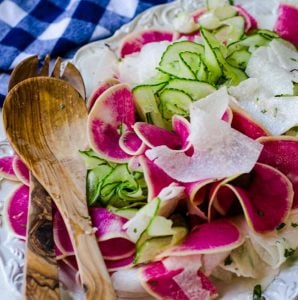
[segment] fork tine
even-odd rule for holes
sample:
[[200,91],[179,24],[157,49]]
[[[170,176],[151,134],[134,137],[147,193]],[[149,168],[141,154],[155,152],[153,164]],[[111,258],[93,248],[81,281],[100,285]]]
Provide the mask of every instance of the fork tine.
[[36,56],[31,56],[27,58],[22,61],[16,66],[12,72],[9,83],[8,88],[8,90],[11,90],[15,85],[24,80],[31,77],[35,77],[38,76],[38,67],[39,61],[37,56],[35,55]]
[[62,60],[61,57],[57,57],[57,59],[56,59],[54,67],[50,76],[53,77],[57,78],[58,80],[60,77],[60,73]]
[[77,90],[84,100],[86,99],[86,95],[84,82],[80,72],[79,71],[75,66],[75,65],[69,62],[68,62],[66,66],[62,75],[63,76],[60,76],[61,79],[67,82]]
[[46,55],[46,57],[45,57],[43,65],[39,73],[39,76],[49,76],[49,67],[50,59],[50,55]]

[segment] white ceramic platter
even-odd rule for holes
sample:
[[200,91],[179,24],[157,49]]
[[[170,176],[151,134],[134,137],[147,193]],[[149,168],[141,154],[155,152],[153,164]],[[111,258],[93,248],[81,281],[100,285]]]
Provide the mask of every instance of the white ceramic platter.
[[[80,49],[75,56],[73,61],[80,70],[82,63],[88,64],[88,72],[83,74],[83,78],[88,78],[88,82],[86,82],[87,92],[89,95],[102,75],[98,70],[95,63],[100,56],[102,49],[108,46],[113,50],[117,51],[120,41],[126,34],[147,28],[166,28],[171,29],[171,21],[176,14],[182,10],[191,11],[204,5],[203,0],[181,0],[168,4],[154,7],[146,11],[140,15],[131,22],[120,28],[111,38],[88,44]],[[24,243],[12,235],[2,217],[2,213],[6,198],[14,184],[5,180],[0,180],[0,300],[16,300],[21,299],[21,291],[23,279],[24,253]],[[298,261],[293,261],[274,274],[270,274],[270,276],[262,281],[262,285],[267,287],[263,295],[266,300],[291,300],[298,299]],[[257,19],[259,26],[263,28],[272,29],[273,24],[276,17],[276,13],[279,2],[278,0],[239,0],[234,2],[241,4]],[[252,291],[255,284],[260,283],[252,280],[246,280],[241,279],[225,284],[219,284],[219,291],[221,295],[221,300],[247,300],[252,299]],[[2,124],[0,124],[0,156],[12,155],[12,151],[5,138]]]

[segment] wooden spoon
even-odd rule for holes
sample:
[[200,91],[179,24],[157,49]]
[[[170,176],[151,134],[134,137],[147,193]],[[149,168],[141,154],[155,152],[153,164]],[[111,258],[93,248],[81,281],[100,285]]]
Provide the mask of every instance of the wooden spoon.
[[109,275],[107,271],[94,234],[86,202],[85,182],[86,170],[82,159],[77,151],[87,146],[86,133],[87,109],[82,98],[69,84],[57,79],[44,77],[38,77],[25,80],[13,88],[8,95],[3,106],[3,117],[5,130],[12,146],[34,175],[51,196],[62,215],[72,241],[79,268],[80,276],[86,299],[92,299],[111,300],[116,298]]

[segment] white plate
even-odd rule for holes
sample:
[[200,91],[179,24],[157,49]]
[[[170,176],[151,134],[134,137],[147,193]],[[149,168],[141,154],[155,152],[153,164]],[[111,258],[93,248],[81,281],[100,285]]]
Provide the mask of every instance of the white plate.
[[[80,49],[77,53],[73,61],[80,69],[80,60],[87,57],[91,61],[89,70],[91,74],[96,71],[96,66],[94,58],[107,43],[112,49],[117,50],[122,37],[129,33],[146,28],[170,28],[171,21],[175,14],[182,9],[191,11],[198,7],[203,6],[203,1],[199,0],[181,0],[170,4],[153,7],[140,15],[131,22],[125,25],[110,38],[96,42],[88,44]],[[5,222],[3,222],[1,213],[6,198],[9,192],[13,187],[13,183],[3,180],[2,179],[0,187],[0,300],[16,300],[21,299],[21,290],[23,279],[24,253],[24,243],[13,236],[9,231]],[[291,300],[298,299],[298,261],[285,266],[275,274],[271,274],[271,278],[264,279],[263,285],[267,283],[268,285],[264,293],[266,300]],[[261,27],[270,29],[275,19],[279,0],[239,0],[235,3],[241,3],[252,15],[256,17]],[[220,285],[219,288],[222,300],[252,300],[252,289],[256,283],[261,283],[251,280],[247,280],[239,279],[232,282],[228,285],[224,284]],[[0,156],[10,155],[12,151],[5,139],[3,132],[3,127],[0,123]],[[89,86],[89,93],[93,87]],[[92,78],[96,81],[99,78]]]

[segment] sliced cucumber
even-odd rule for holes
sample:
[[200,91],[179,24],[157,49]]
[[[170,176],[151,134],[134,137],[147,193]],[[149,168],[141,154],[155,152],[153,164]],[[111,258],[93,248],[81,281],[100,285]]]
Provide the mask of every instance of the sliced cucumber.
[[235,67],[240,69],[245,70],[246,67],[249,60],[251,56],[251,53],[246,49],[241,49],[243,50],[235,51],[229,56],[226,59],[229,64]]
[[280,38],[278,34],[277,33],[270,30],[264,29],[260,29],[256,31],[258,32],[257,33],[265,37],[266,38],[271,39],[269,40],[276,38]]
[[211,12],[204,13],[199,19],[199,22],[200,26],[204,28],[209,30],[213,30],[221,26],[221,22],[219,18],[215,15],[213,11],[209,11]]
[[162,216],[155,216],[148,227],[148,233],[151,237],[160,236],[168,236],[173,234],[172,226],[173,224],[172,220],[166,218]]
[[266,45],[270,42],[270,39],[267,38],[260,34],[253,34],[253,35],[246,37],[245,37],[238,41],[230,44],[228,46],[228,54],[230,54],[234,52],[242,49],[245,48],[249,50],[251,52],[256,48]]
[[244,33],[244,28],[245,22],[244,18],[240,16],[236,16],[225,20],[222,22],[222,26],[215,32],[215,37],[221,42],[225,44],[230,44],[240,39]]
[[98,157],[96,153],[92,150],[91,149],[86,151],[79,150],[79,152],[82,156],[84,160],[87,170],[93,169],[95,167],[102,164],[106,164],[107,162],[107,161]]
[[185,51],[187,52],[181,52],[179,55],[183,61],[191,70],[194,74],[198,74],[197,73],[200,67],[201,59],[200,55],[197,53],[191,52]]
[[237,15],[237,12],[236,8],[230,5],[226,5],[222,7],[218,7],[214,9],[214,14],[220,19],[218,20],[222,20],[226,19],[231,18]]
[[118,215],[127,219],[130,219],[134,217],[138,211],[140,209],[134,208],[121,208],[119,209],[112,206],[109,206],[108,209],[112,212]]
[[215,54],[214,49],[216,48],[220,49],[220,48],[218,44],[220,43],[215,39],[211,33],[206,30],[202,28],[201,31],[202,36],[204,41],[205,49],[205,56],[204,60],[208,70],[209,71],[208,82],[212,83],[216,83],[218,79],[222,76],[222,69],[218,60]]
[[86,181],[87,187],[87,201],[89,205],[93,204],[99,199],[100,191],[103,181],[112,171],[112,167],[108,165],[104,165],[102,164],[88,171],[87,176],[87,183]]
[[164,127],[164,123],[161,115],[158,109],[157,98],[156,100],[155,94],[165,86],[166,82],[161,83],[154,85],[140,85],[134,88],[133,91],[134,98],[137,111],[141,119],[149,123],[155,124],[155,125],[160,127]]
[[192,100],[195,101],[197,100],[205,97],[216,90],[213,86],[205,82],[195,81],[197,80],[177,79],[172,79],[165,87],[165,88],[176,89],[184,92],[191,96]]
[[189,107],[192,103],[192,99],[189,95],[182,91],[174,89],[169,89],[167,88],[162,91],[159,96],[160,98],[160,105],[161,111],[163,118],[169,122],[171,122],[172,116],[174,115],[178,115],[186,117],[189,116]]
[[195,74],[191,70],[184,62],[179,55],[182,52],[193,52],[198,54],[202,54],[204,49],[202,45],[193,42],[187,41],[179,41],[181,42],[176,42],[168,46],[166,50],[163,55],[159,64],[159,68],[161,71],[179,78],[195,79]]
[[203,60],[201,60],[200,67],[197,73],[197,79],[200,81],[207,81],[208,79],[208,70],[206,65]]
[[167,248],[168,248],[171,242],[172,238],[172,236],[168,236],[164,237],[157,237],[146,240],[138,249],[137,247],[137,253],[134,260],[134,264],[146,263],[152,260],[159,254]]

